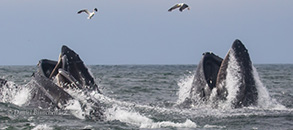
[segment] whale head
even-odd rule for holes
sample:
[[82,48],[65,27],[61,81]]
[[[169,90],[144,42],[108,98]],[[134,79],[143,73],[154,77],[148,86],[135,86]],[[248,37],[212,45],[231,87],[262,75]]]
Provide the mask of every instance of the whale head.
[[55,61],[44,59],[39,62],[39,72],[45,76],[46,77],[52,80],[56,80],[58,86],[61,87],[72,87],[81,89],[94,90],[100,92],[98,88],[98,86],[95,82],[93,77],[90,73],[88,69],[80,58],[79,55],[69,48],[67,46],[63,45],[61,49],[61,53],[60,53],[58,61]]

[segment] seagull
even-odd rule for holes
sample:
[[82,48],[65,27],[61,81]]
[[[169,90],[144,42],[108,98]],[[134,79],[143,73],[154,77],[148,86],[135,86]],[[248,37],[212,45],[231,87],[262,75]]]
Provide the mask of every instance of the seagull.
[[[182,12],[186,7],[189,11],[190,10],[189,6],[187,4],[183,3],[178,3],[176,4],[168,10],[169,12],[177,8],[178,8],[180,9],[178,10]],[[181,8],[179,8],[179,7],[180,7]]]
[[84,13],[88,14],[88,19],[90,19],[94,16],[95,12],[98,12],[98,9],[96,8],[94,8],[93,12],[90,12],[86,9],[81,10],[77,12],[79,14],[83,12],[86,12]]

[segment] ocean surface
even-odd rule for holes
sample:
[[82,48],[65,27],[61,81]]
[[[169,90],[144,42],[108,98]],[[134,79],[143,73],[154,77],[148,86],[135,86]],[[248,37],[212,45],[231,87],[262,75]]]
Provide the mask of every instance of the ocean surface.
[[29,102],[28,97],[30,94],[27,84],[31,81],[31,74],[37,70],[37,66],[0,66],[0,78],[5,79],[9,81],[9,88],[0,90],[0,129],[32,129],[36,130],[45,129],[143,129],[175,129],[186,130],[197,129],[201,130],[216,129],[261,129],[259,130],[293,129],[293,65],[276,64],[272,65],[265,64],[263,65],[255,65],[262,87],[259,93],[263,99],[259,102],[257,106],[235,109],[227,107],[214,108],[207,105],[197,106],[190,108],[181,108],[177,105],[184,100],[186,93],[191,86],[196,67],[196,65],[94,65],[88,66],[90,71],[103,94],[99,94],[94,92],[88,95],[74,90],[66,90],[80,100],[84,100],[90,98],[100,102],[104,109],[105,117],[104,121],[95,121],[84,117],[87,113],[72,105],[70,111],[51,111],[35,108],[34,109],[25,107],[25,103]]

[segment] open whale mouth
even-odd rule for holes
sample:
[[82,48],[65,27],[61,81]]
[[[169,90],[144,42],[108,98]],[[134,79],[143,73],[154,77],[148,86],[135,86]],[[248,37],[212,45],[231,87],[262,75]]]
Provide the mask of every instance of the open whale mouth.
[[205,79],[210,89],[213,89],[216,85],[217,75],[220,68],[221,64],[223,60],[223,59],[210,52],[207,52],[203,54],[203,62],[202,60],[204,75]]
[[54,80],[57,86],[67,88],[69,87],[74,88],[80,89],[95,90],[99,92],[98,87],[95,83],[93,77],[89,72],[87,68],[84,64],[82,60],[80,59],[79,55],[69,48],[67,46],[63,45],[59,57],[58,61],[54,61],[45,59],[46,60],[41,60],[39,64],[39,72],[46,77],[51,80]]

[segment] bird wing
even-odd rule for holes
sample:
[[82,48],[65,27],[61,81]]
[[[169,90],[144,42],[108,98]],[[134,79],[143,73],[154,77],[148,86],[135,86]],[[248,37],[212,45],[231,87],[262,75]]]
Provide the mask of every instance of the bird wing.
[[169,11],[171,11],[181,6],[178,4],[177,4],[175,5],[168,10]]
[[78,11],[78,15],[79,14],[83,12],[87,13],[89,16],[90,12],[86,9]]
[[186,8],[188,8],[188,5],[187,4],[183,4],[179,9],[181,11],[182,11]]

